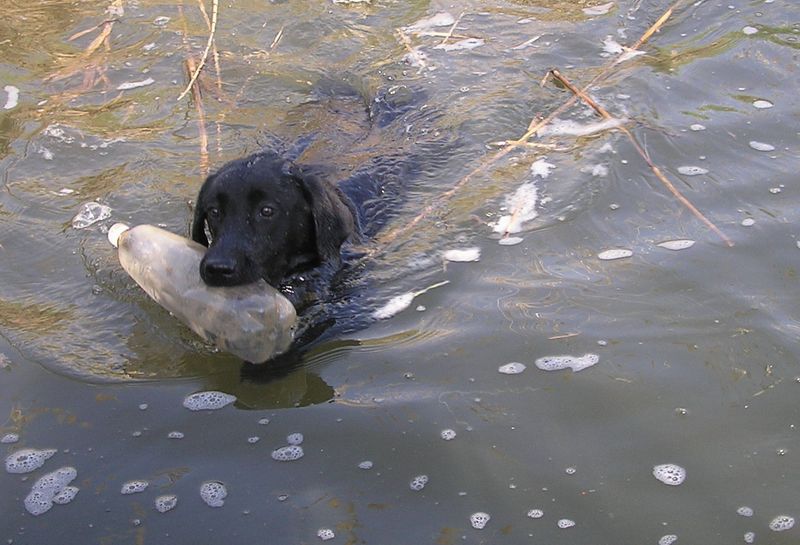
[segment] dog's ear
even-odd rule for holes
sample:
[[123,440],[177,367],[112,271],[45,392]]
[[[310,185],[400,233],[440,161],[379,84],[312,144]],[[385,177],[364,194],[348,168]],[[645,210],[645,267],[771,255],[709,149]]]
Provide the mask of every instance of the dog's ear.
[[205,203],[205,198],[206,190],[213,178],[213,174],[207,178],[202,186],[197,198],[195,205],[191,231],[191,239],[207,247],[209,246],[209,241],[205,231],[206,218]]
[[298,181],[310,204],[315,227],[316,247],[321,261],[339,262],[340,256],[340,249],[342,245],[356,231],[356,222],[355,213],[349,200],[339,189],[332,185],[325,183],[315,175],[301,171],[293,165],[290,170],[293,177]]

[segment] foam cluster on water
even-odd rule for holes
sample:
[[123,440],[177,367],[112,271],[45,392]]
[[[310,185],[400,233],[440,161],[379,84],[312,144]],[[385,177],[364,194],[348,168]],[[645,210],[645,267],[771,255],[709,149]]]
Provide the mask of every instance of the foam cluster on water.
[[18,474],[28,473],[44,465],[45,461],[52,457],[58,451],[55,449],[40,449],[26,448],[12,453],[7,456],[5,460],[5,467],[7,472]]
[[677,541],[678,537],[677,535],[673,534],[669,534],[661,537],[658,541],[658,545],[671,545]]
[[742,506],[738,508],[737,509],[737,513],[741,516],[748,517],[752,517],[754,513],[753,509],[747,506]]
[[518,374],[522,373],[526,368],[524,364],[517,362],[510,362],[499,367],[498,370],[501,374],[510,374],[508,375]]
[[485,528],[491,517],[488,513],[482,512],[477,512],[470,515],[470,522],[473,528],[481,530]]
[[373,465],[373,461],[366,460],[361,462],[358,465],[359,468],[363,470],[368,470],[372,469]]
[[564,518],[565,519],[562,519],[558,520],[557,524],[558,528],[563,529],[574,527],[576,523],[573,520]]
[[200,490],[200,495],[203,501],[210,507],[222,507],[224,504],[224,500],[227,496],[227,488],[223,483],[216,481],[207,481],[202,484]]
[[686,470],[682,467],[675,464],[661,464],[653,467],[653,476],[661,482],[668,485],[675,486],[682,484],[686,477]]
[[281,461],[294,461],[303,457],[304,453],[302,446],[298,445],[289,445],[277,449],[272,452],[271,456],[274,460]]
[[446,250],[443,254],[444,259],[454,262],[470,262],[479,261],[481,252],[480,247],[470,247],[466,248]]
[[633,255],[633,251],[629,249],[621,248],[615,248],[613,249],[606,250],[597,254],[598,259],[603,260],[614,260],[628,258]]
[[19,441],[19,435],[15,433],[8,433],[3,435],[0,439],[0,443],[4,444],[8,444],[15,443]]
[[149,482],[145,480],[133,480],[123,483],[121,490],[121,494],[127,495],[130,494],[140,493],[147,489]]
[[541,518],[544,516],[544,512],[540,509],[532,509],[528,511],[527,516],[530,518],[536,519]]
[[38,516],[50,510],[54,503],[65,504],[71,502],[78,492],[78,488],[68,485],[77,477],[77,470],[72,467],[63,467],[55,471],[47,474],[36,481],[24,501],[25,509],[33,515]]
[[335,533],[331,529],[327,528],[320,528],[317,533],[317,535],[322,541],[326,541],[334,538],[335,537]]
[[192,411],[209,410],[215,410],[220,409],[236,401],[236,397],[226,393],[218,391],[203,391],[187,396],[183,402],[183,406]]
[[429,480],[429,477],[426,475],[419,475],[414,477],[409,484],[410,489],[414,491],[421,491],[425,487]]
[[691,165],[684,165],[686,166],[681,166],[677,168],[678,172],[683,175],[688,176],[693,176],[707,174],[708,170],[702,167]]
[[288,435],[286,439],[288,444],[297,446],[302,444],[304,440],[304,437],[302,433],[293,433]]
[[445,429],[440,432],[440,437],[444,440],[449,441],[455,438],[456,437],[456,433],[454,430],[450,429]]
[[170,495],[162,495],[155,498],[154,503],[156,510],[161,513],[164,513],[171,510],[176,507],[178,499],[176,495]]
[[536,359],[535,364],[537,368],[547,371],[554,371],[569,368],[573,370],[573,372],[577,372],[592,366],[599,362],[599,356],[596,354],[588,353],[579,357],[567,355],[547,356]]
[[794,526],[795,522],[794,517],[787,515],[779,515],[770,521],[769,526],[770,530],[777,532],[785,531],[790,529]]

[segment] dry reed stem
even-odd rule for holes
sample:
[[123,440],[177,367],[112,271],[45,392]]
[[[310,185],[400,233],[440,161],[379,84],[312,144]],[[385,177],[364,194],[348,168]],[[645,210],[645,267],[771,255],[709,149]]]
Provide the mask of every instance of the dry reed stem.
[[[645,161],[659,180],[676,198],[682,204],[688,209],[704,224],[721,238],[730,248],[735,244],[723,233],[698,209],[689,201],[661,171],[653,162],[650,157],[627,127],[621,125],[616,128],[623,132],[628,138],[636,150]],[[558,70],[554,69],[549,72],[556,79],[597,112],[604,119],[615,119],[612,115],[589,96],[582,90],[578,89],[564,76]]]
[[[199,86],[195,80],[191,87],[192,97],[198,116],[197,120],[200,142],[200,170],[203,178],[207,177],[209,173],[210,167],[208,148],[208,134],[206,129],[205,114],[202,97]],[[188,76],[196,72],[197,68],[196,64],[193,58],[187,57],[185,61],[185,66]]]
[[[578,95],[573,95],[543,119],[537,116],[532,119],[525,134],[516,140],[509,142],[507,146],[493,154],[472,171],[460,179],[453,187],[434,198],[433,202],[425,206],[421,212],[408,223],[387,232],[382,236],[378,237],[375,247],[368,251],[368,256],[373,256],[379,253],[399,237],[414,229],[420,222],[437,209],[441,208],[443,204],[475,176],[483,172],[514,150],[527,144],[527,140],[556,117],[564,112],[578,101]],[[669,18],[677,5],[686,0],[678,0],[665,11],[654,24],[649,27],[628,51],[622,53],[623,55],[642,46],[652,35],[658,31]],[[618,58],[605,65],[590,81],[583,89],[587,90],[607,78],[617,65]],[[402,32],[398,33],[408,52],[414,52],[408,39]],[[544,85],[547,76],[541,81]]]
[[[223,86],[221,78],[221,70],[219,58],[219,54],[214,40],[212,47],[212,57],[214,62],[215,78],[217,90],[220,95],[223,93]],[[222,142],[222,125],[221,123],[225,116],[221,116],[215,121],[216,135],[217,153],[221,154],[223,149]],[[199,8],[203,16],[210,33],[212,30],[212,24],[205,7],[203,0],[197,0]]]
[[203,53],[199,62],[191,76],[190,80],[187,86],[177,99],[179,101],[183,99],[192,89],[198,77],[206,62],[214,40],[216,30],[218,15],[218,0],[212,0],[212,6],[211,27],[207,42]]
[[439,45],[444,45],[452,36],[456,28],[460,22],[465,13],[463,10],[456,19],[446,35]]

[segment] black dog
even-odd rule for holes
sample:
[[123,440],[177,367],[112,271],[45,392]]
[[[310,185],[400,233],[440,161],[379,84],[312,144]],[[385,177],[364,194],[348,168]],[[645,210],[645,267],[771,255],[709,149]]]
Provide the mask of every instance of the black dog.
[[353,203],[335,186],[283,159],[273,152],[265,151],[229,163],[207,178],[200,191],[196,204],[192,228],[192,239],[210,248],[200,264],[200,274],[204,282],[211,286],[235,286],[250,283],[262,277],[275,288],[281,288],[295,276],[321,267],[336,271],[341,263],[340,250],[343,243],[352,237],[358,237],[358,222]]

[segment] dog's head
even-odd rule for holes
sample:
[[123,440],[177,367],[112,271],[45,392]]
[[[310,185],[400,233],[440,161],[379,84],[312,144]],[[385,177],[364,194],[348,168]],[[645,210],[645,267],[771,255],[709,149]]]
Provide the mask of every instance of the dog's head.
[[250,283],[260,278],[277,287],[289,274],[313,268],[325,262],[337,263],[340,258],[340,247],[355,230],[354,215],[345,198],[336,188],[270,152],[262,152],[228,163],[206,179],[198,195],[192,227],[192,239],[209,248],[200,265],[200,275],[206,284],[212,286],[234,286]]

